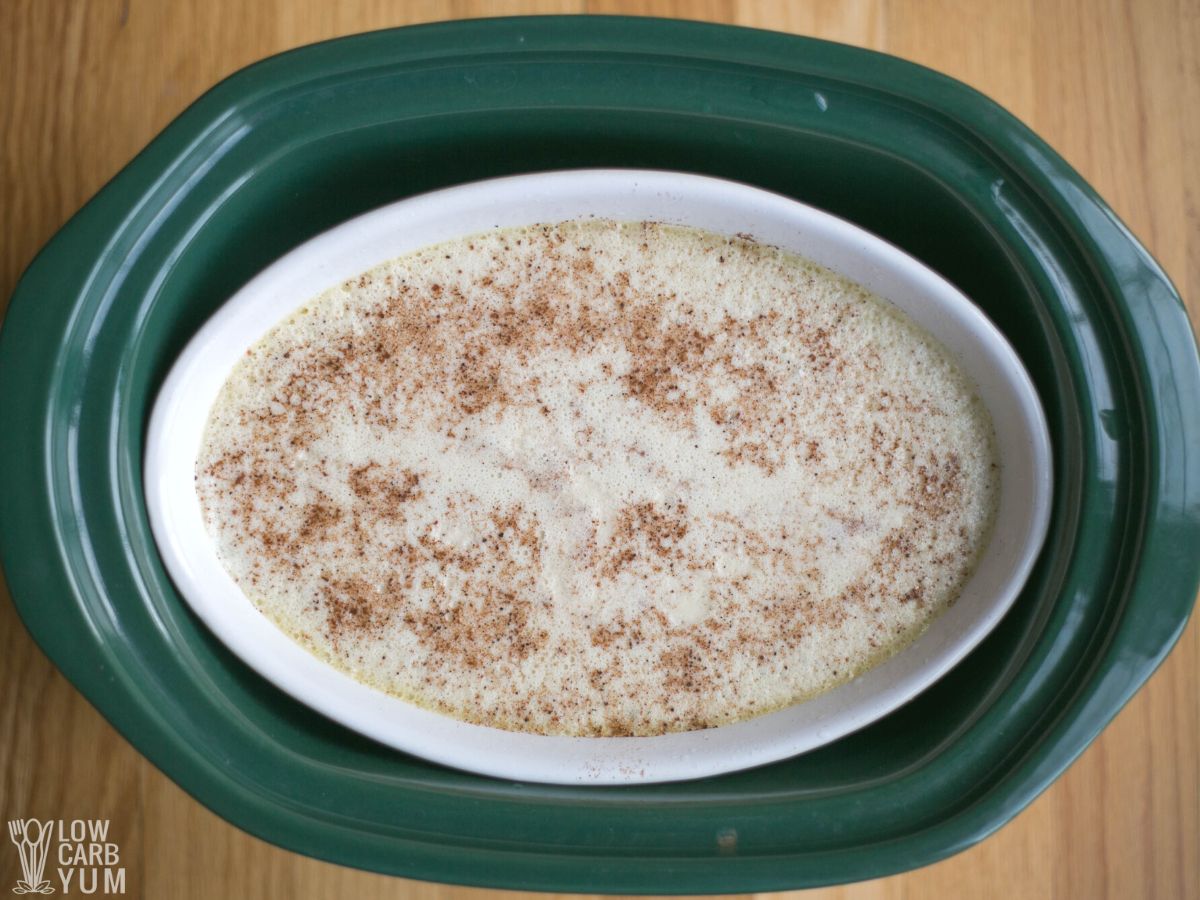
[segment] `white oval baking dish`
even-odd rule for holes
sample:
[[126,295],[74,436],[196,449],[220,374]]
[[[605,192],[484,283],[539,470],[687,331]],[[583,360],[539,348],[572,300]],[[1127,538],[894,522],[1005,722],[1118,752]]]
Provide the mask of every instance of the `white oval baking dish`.
[[[626,784],[688,779],[746,768],[793,756],[852,732],[896,709],[942,676],[985,637],[1015,600],[1037,556],[1048,526],[1052,474],[1048,431],[1035,389],[1012,347],[980,310],[946,280],[890,244],[837,217],[782,196],[728,181],[682,173],[635,170],[575,170],[517,176],[464,185],[407,199],[355,218],[291,251],[244,286],[194,336],[166,378],[151,414],[143,472],[151,526],[165,565],[183,597],[217,637],[252,668],[302,702],[344,725],[391,746],[453,767],[510,779],[557,783]],[[949,349],[973,381],[996,426],[1001,472],[1000,501],[992,539],[960,598],[913,645],[867,673],[815,699],[735,725],[658,737],[578,738],[524,734],[469,724],[426,710],[364,685],[305,651],[257,611],[223,568],[204,527],[193,480],[195,461],[209,409],[236,361],[278,321],[323,291],[409,250],[493,228],[591,217],[684,224],[726,234],[744,234],[802,255],[861,284],[903,310]]]

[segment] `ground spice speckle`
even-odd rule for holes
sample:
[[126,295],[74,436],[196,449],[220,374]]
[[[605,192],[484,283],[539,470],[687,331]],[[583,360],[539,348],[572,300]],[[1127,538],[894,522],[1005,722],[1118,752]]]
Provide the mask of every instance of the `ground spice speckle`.
[[990,419],[955,364],[933,340],[890,306],[824,269],[752,240],[651,223],[590,221],[501,230],[433,247],[389,262],[306,303],[250,350],[232,373],[211,413],[197,465],[197,491],[223,563],[258,608],[309,650],[371,685],[453,716],[502,728],[576,735],[643,735],[719,726],[798,702],[853,677],[907,644],[956,598],[988,536],[999,480]]

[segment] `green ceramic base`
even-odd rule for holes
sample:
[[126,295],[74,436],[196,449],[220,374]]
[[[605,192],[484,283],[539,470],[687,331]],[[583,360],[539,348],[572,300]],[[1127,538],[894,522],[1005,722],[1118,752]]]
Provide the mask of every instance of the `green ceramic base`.
[[[1200,573],[1200,364],[1184,310],[1164,274],[1076,173],[1014,118],[966,86],[899,60],[843,46],[749,30],[643,19],[547,18],[463,22],[364,35],[283,54],[231,77],[192,106],[61,230],[23,276],[0,337],[0,550],[19,613],[45,652],[132,743],[199,800],[246,830],[300,853],[408,877],[507,887],[626,892],[745,892],[868,878],[932,862],[976,842],[1012,817],[1068,765],[1158,665],[1187,621]],[[1017,348],[1039,387],[1055,443],[1057,487],[1049,542],[1029,585],[999,629],[956,670],[911,704],[860,733],[791,761],[706,781],[638,788],[594,789],[517,785],[450,771],[382,748],[315,715],[254,676],[197,623],[165,577],[145,521],[140,468],[146,414],[162,376],[197,326],[257,270],[301,241],[361,211],[432,188],[507,173],[588,166],[644,166],[695,171],[750,182],[825,208],[882,235],[943,273],[983,307]]]

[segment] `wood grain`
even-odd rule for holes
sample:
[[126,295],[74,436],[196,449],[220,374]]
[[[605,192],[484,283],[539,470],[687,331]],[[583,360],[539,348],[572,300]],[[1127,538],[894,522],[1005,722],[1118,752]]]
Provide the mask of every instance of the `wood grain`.
[[[1200,293],[1200,76],[1200,5],[1196,1],[974,0],[816,0],[800,3],[741,0],[538,0],[406,0],[270,0],[253,5],[217,0],[167,3],[156,0],[3,0],[0,4],[0,298],[8,298],[19,274],[54,231],[190,101],[230,72],[269,54],[332,36],[400,24],[457,17],[541,12],[613,12],[707,19],[808,34],[891,52],[956,76],[996,98],[1039,132],[1094,184],[1171,273],[1197,316]],[[1167,663],[1066,775],[1006,828],[974,848],[936,866],[878,881],[805,893],[812,898],[1032,897],[1200,898],[1200,631],[1194,622]],[[109,818],[129,872],[129,897],[391,898],[480,900],[489,893],[379,877],[313,861],[264,844],[221,821],[181,792],[120,739],[35,648],[6,599],[0,601],[0,819],[20,816]],[[20,877],[16,854],[6,843],[0,847],[0,892]]]

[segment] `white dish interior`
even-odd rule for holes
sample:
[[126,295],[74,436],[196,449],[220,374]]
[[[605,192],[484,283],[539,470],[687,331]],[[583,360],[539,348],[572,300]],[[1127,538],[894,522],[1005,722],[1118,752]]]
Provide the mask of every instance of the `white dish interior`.
[[[170,371],[154,406],[147,439],[144,478],[151,526],[168,571],[187,602],[219,639],[255,670],[311,708],[385,744],[447,765],[503,778],[554,783],[625,784],[688,779],[741,769],[793,756],[848,734],[889,713],[937,680],[983,639],[1011,606],[1027,577],[1046,534],[1050,508],[1051,460],[1047,427],[1034,387],[1013,349],[981,311],[947,281],[899,249],[843,220],[787,198],[741,184],[688,174],[637,170],[576,170],[510,177],[456,187],[397,202],[344,223],[287,254],[238,291],[197,333]],[[235,362],[284,316],[330,287],[410,250],[492,228],[593,217],[630,221],[655,220],[752,237],[802,255],[852,279],[899,307],[950,350],[971,378],[995,423],[1002,480],[997,518],[990,543],[959,599],[915,643],[880,666],[808,702],[737,724],[702,731],[653,737],[577,738],[516,733],[467,723],[423,709],[357,682],[296,644],[254,608],[222,566],[204,526],[192,476],[208,412]]]

